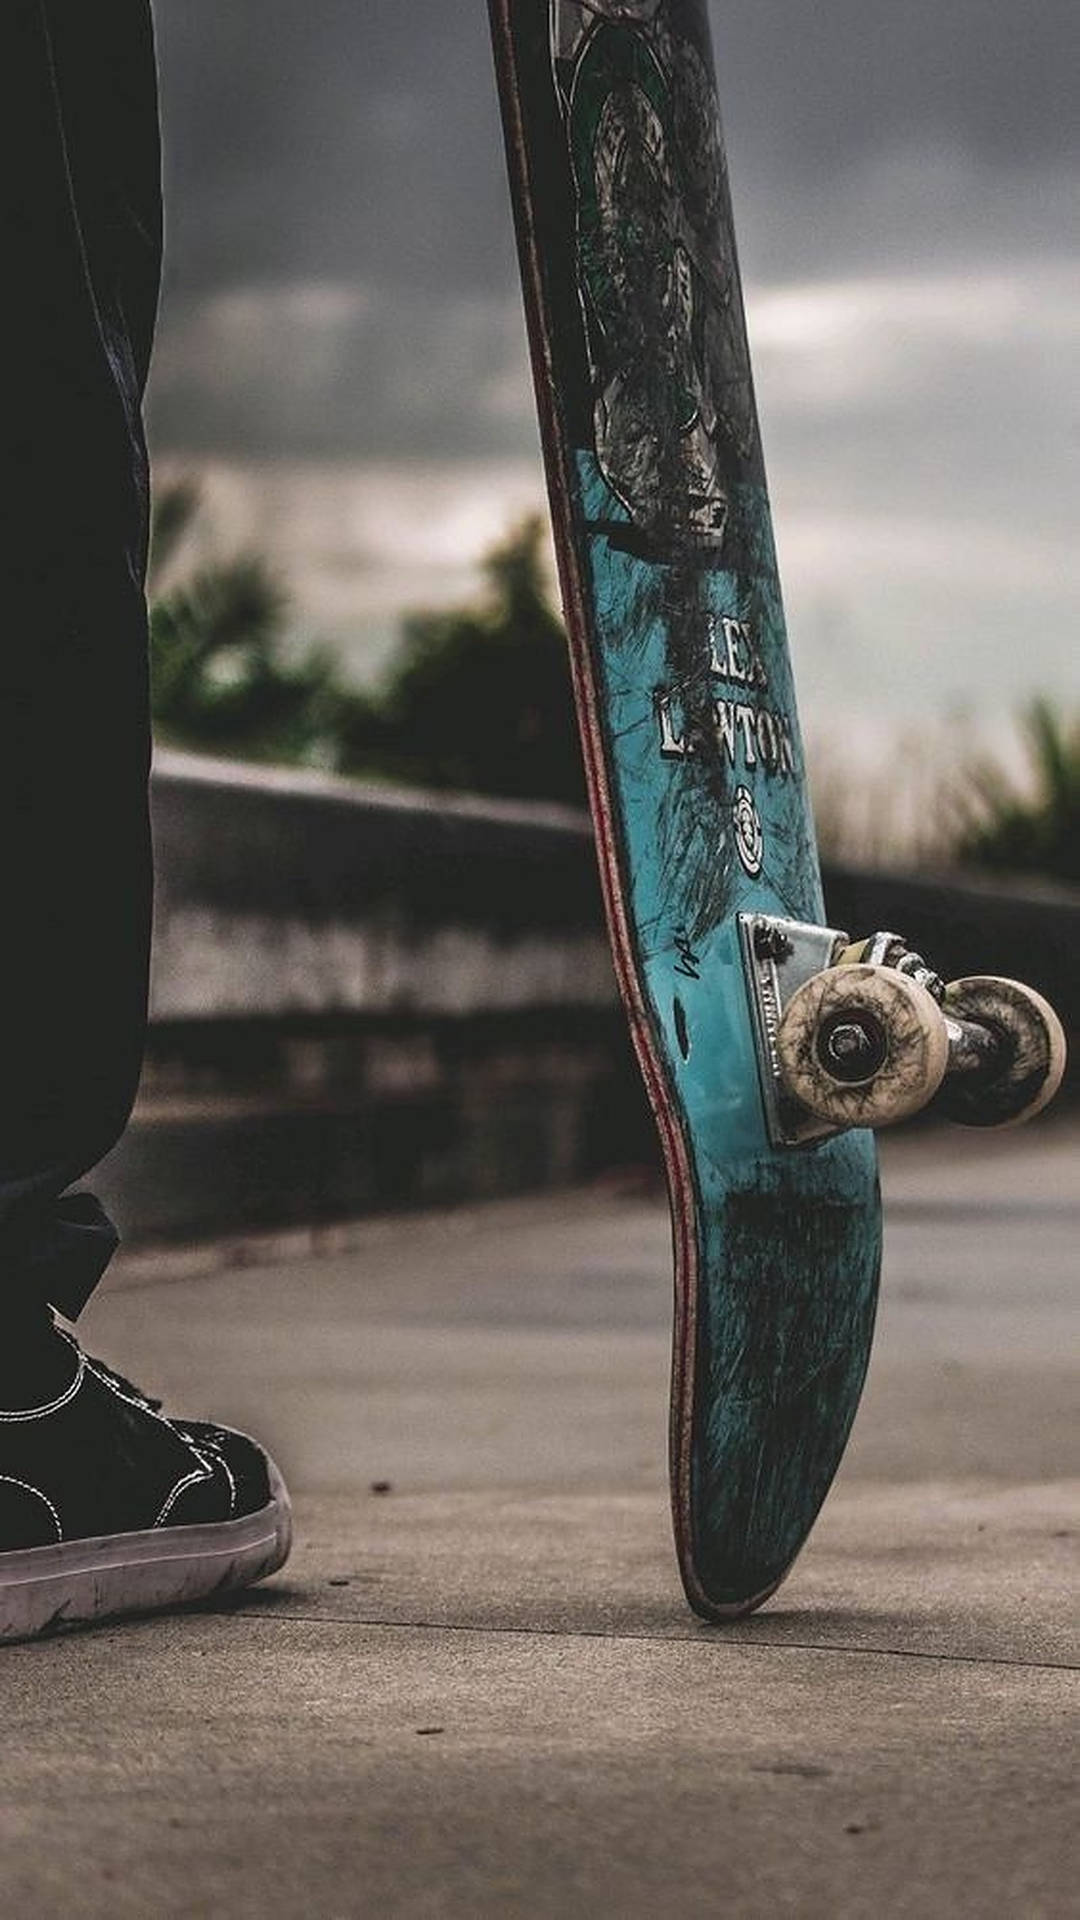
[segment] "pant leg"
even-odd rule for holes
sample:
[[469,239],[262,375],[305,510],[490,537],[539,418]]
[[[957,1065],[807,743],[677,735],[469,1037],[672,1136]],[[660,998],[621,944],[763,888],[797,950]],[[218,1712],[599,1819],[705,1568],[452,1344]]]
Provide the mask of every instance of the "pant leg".
[[144,1038],[151,901],[151,862],[147,804],[149,737],[145,578],[149,490],[141,411],[158,291],[161,227],[155,70],[148,0],[7,0],[0,22],[0,48],[12,149],[0,190],[0,246],[6,271],[0,349],[0,498],[11,503],[0,524],[0,1235],[0,1302],[34,1295],[76,1313],[108,1258],[116,1238],[94,1203],[59,1198],[112,1145],[126,1124],[137,1082]]

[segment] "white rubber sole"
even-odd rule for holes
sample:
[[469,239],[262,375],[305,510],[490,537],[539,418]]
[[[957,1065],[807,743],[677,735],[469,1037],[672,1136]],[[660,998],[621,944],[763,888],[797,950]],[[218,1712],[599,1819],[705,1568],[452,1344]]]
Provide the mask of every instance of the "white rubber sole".
[[246,1587],[279,1569],[288,1557],[292,1538],[291,1506],[282,1476],[270,1461],[270,1502],[256,1513],[233,1520],[128,1533],[0,1554],[0,1642],[14,1641],[122,1615],[180,1607]]

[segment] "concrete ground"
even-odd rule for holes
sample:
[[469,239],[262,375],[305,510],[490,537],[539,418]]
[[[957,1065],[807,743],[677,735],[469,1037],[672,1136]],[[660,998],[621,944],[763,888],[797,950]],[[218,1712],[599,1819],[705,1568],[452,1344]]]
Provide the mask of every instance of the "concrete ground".
[[26,1915],[842,1915],[1055,1916],[1080,1912],[1075,1787],[1077,1447],[1074,1358],[1080,1131],[1060,1122],[990,1139],[917,1133],[887,1142],[888,1268],[872,1372],[848,1458],[804,1557],[767,1610],[726,1630],[704,1627],[685,1610],[673,1563],[664,1491],[669,1265],[665,1211],[655,1198],[601,1191],[361,1225],[340,1252],[202,1274],[130,1260],[85,1317],[88,1343],[192,1413],[213,1409],[267,1438],[295,1484],[298,1542],[287,1571],[229,1611],[123,1625],[4,1652],[0,1814],[5,1910]]

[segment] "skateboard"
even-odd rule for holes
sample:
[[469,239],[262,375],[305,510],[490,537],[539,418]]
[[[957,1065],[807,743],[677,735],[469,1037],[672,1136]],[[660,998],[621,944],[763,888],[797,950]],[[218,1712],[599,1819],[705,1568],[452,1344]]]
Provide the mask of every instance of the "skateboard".
[[1026,987],[987,978],[945,984],[897,935],[855,941],[827,926],[795,702],[750,367],[705,0],[489,0],[532,359],[574,684],[613,960],[663,1147],[671,1203],[675,1280],[670,1446],[672,1503],[679,1567],[692,1608],[714,1621],[748,1612],[775,1591],[805,1541],[838,1466],[855,1413],[869,1357],[880,1266],[881,1214],[873,1130],[936,1100],[955,1118],[983,1125],[1022,1117],[1048,1100],[1061,1075],[1064,1043],[1052,1010]]

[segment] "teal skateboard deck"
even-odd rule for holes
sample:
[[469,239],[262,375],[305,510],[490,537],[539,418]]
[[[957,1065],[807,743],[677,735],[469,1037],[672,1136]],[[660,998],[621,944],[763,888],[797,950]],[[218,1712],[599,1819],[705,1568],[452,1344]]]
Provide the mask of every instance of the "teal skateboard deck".
[[820,927],[824,911],[751,377],[705,0],[489,0],[542,436],[590,798],[615,966],[665,1154],[673,1224],[675,1291],[670,1447],[674,1531],[687,1598],[713,1620],[748,1611],[776,1589],[805,1541],[839,1463],[858,1403],[872,1340],[880,1256],[880,1211],[873,1135],[861,1129],[789,1146],[769,1121],[747,974],[758,915]]

